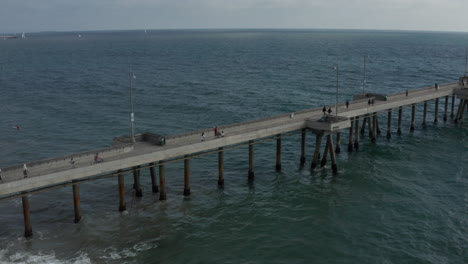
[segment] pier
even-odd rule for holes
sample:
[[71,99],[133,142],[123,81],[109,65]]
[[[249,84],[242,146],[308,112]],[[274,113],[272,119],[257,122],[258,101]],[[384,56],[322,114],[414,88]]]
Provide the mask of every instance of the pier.
[[[217,183],[221,188],[225,185],[224,172],[224,151],[244,146],[247,148],[249,169],[245,172],[246,180],[255,181],[255,145],[267,140],[276,140],[276,160],[272,162],[272,167],[278,172],[282,170],[281,157],[282,150],[281,146],[283,137],[301,134],[301,147],[298,151],[298,163],[302,168],[310,167],[312,173],[319,168],[323,168],[330,160],[332,172],[338,174],[337,156],[341,150],[341,145],[347,142],[347,151],[352,152],[360,149],[359,140],[366,135],[366,128],[372,143],[377,143],[378,136],[381,132],[380,125],[386,116],[387,125],[385,133],[387,138],[416,130],[417,122],[423,126],[428,124],[427,110],[429,102],[434,102],[434,123],[439,122],[439,115],[446,121],[461,122],[465,111],[468,111],[468,77],[462,77],[458,82],[442,85],[437,85],[394,94],[358,94],[345,103],[326,107],[334,110],[330,113],[322,111],[322,106],[266,118],[221,126],[218,131],[224,131],[224,135],[214,135],[213,127],[175,135],[159,135],[148,132],[137,135],[114,138],[112,146],[45,160],[25,162],[28,171],[24,173],[24,164],[1,168],[0,199],[22,197],[25,234],[27,238],[33,235],[28,194],[62,186],[73,186],[74,223],[79,223],[81,219],[79,184],[85,181],[106,177],[112,177],[118,185],[119,201],[116,201],[116,209],[126,211],[125,188],[134,188],[136,196],[146,195],[142,192],[140,180],[140,170],[150,170],[152,193],[159,193],[159,200],[167,200],[165,164],[184,161],[184,189],[179,191],[186,196],[191,196],[190,179],[192,177],[190,168],[191,160],[200,155],[218,153],[218,176]],[[410,130],[403,131],[403,111],[411,111]],[[308,132],[315,137],[315,150],[306,150],[306,144]],[[423,120],[416,120],[416,107],[419,103],[424,106]],[[133,184],[125,185],[124,176],[127,172],[133,175]],[[394,115],[397,119],[396,134],[392,128]],[[444,111],[439,113],[441,103]],[[201,140],[202,132],[207,138]],[[308,162],[307,157],[313,157]],[[306,166],[307,161],[311,166]]]

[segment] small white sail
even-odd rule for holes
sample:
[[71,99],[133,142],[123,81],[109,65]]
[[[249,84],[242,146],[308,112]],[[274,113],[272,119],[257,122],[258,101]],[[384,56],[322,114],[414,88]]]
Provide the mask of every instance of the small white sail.
[[26,32],[23,32],[21,37],[23,38],[21,39],[25,39],[26,38],[25,33]]

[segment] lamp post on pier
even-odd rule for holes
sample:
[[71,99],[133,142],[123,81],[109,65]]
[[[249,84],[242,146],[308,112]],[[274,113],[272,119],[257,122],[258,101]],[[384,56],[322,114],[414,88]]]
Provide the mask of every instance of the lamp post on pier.
[[135,72],[130,72],[129,75],[130,93],[130,99],[131,111],[130,115],[131,127],[131,135],[132,143],[135,143],[134,123],[134,111],[132,93],[132,80],[137,78],[136,77],[134,73]]

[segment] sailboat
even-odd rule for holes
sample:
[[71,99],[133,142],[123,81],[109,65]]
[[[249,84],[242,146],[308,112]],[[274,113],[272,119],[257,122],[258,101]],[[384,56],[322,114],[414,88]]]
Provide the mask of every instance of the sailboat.
[[25,33],[26,32],[23,32],[21,38],[24,39],[26,38]]

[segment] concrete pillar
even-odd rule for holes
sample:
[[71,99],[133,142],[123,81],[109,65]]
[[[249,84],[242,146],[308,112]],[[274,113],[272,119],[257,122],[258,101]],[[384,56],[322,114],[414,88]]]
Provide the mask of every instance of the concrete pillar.
[[415,117],[416,105],[414,104],[412,104],[411,121],[410,130],[411,132],[415,130]]
[[453,120],[454,114],[455,100],[455,95],[452,95],[451,111],[451,117]]
[[118,177],[119,193],[119,211],[121,212],[126,210],[125,193],[124,180],[124,176],[120,170],[119,171]]
[[316,137],[316,147],[313,158],[311,165],[311,169],[312,171],[316,168],[319,163],[320,156],[320,152],[322,139],[323,134],[317,134]]
[[281,134],[278,134],[277,137],[276,158],[276,167],[275,165],[276,172],[280,172],[281,170],[281,148],[282,144],[281,139],[282,141]]
[[358,116],[356,117],[355,118],[355,135],[354,133],[355,138],[354,147],[356,151],[359,150],[359,116]]
[[423,116],[423,124],[422,122],[423,127],[425,127],[427,123],[426,120],[427,122],[427,101],[424,101],[424,105]]
[[398,124],[397,135],[401,135],[402,133],[402,119],[403,107],[400,106],[399,108],[398,117]]
[[134,188],[136,193],[136,197],[142,197],[142,192],[140,182],[140,166],[137,166],[133,168],[134,184]]
[[27,238],[32,237],[32,230],[31,219],[30,210],[29,199],[27,195],[28,194],[26,194],[22,196],[23,211],[24,221],[24,228],[25,226],[24,236]]
[[376,138],[377,134],[376,136],[377,130],[377,113],[375,112],[373,113],[372,122],[373,123],[372,130],[371,141],[372,143],[376,143]]
[[448,101],[449,97],[447,95],[445,98],[444,110],[444,114],[443,118],[444,122],[446,122],[448,118]]
[[368,117],[367,113],[365,116],[364,114],[362,126],[360,132],[363,136],[365,132],[365,130],[367,119],[367,115]]
[[186,155],[184,161],[184,190],[183,195],[185,196],[189,196],[190,194],[190,157]]
[[153,162],[149,164],[150,166],[150,171],[152,187],[152,192],[154,193],[158,193],[159,191],[158,182],[157,184],[157,179],[155,171],[155,163]]
[[[79,185],[76,183],[72,185],[73,189],[73,193],[74,209],[74,215],[75,215],[74,219],[74,223],[79,223],[82,217],[81,215],[80,200],[80,196]],[[73,180],[72,182],[74,182]]]
[[322,158],[320,165],[320,167],[324,167],[326,165],[328,156],[329,146],[329,141],[334,139],[333,138],[331,134],[328,137],[327,135],[327,140],[324,150]]
[[338,174],[338,171],[336,161],[336,156],[334,150],[332,135],[328,135],[328,143],[329,149],[328,147],[330,154],[330,158],[332,162],[332,170],[334,175]]
[[389,109],[388,111],[387,128],[387,138],[390,139],[392,134],[391,131],[392,127],[391,129],[392,121],[392,109]]
[[219,176],[218,181],[218,186],[220,187],[224,187],[224,149],[223,147],[219,147],[218,158],[218,172]]
[[337,132],[336,141],[336,146],[335,153],[340,153],[341,151],[340,144],[341,146],[341,132]]
[[166,194],[166,190],[165,186],[166,186],[165,168],[164,161],[161,160],[159,163],[159,170],[160,188],[160,196],[159,200],[165,200],[167,199]]
[[304,127],[301,132],[301,153],[300,166],[303,167],[305,163],[306,159],[306,130]]
[[350,118],[351,126],[349,132],[349,139],[348,148],[348,152],[352,152],[353,150],[353,135],[355,119],[352,117]]
[[249,166],[248,177],[249,181],[254,180],[254,144],[253,140],[250,140],[249,143]]
[[438,118],[439,104],[439,98],[436,98],[435,101],[435,110],[434,119],[434,123],[437,123],[438,122]]

